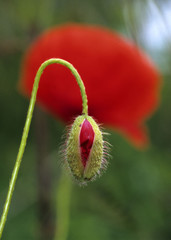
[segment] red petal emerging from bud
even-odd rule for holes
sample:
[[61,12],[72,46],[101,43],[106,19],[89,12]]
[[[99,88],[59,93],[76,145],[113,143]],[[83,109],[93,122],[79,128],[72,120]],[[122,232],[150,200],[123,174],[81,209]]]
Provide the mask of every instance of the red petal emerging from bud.
[[82,124],[81,130],[80,133],[80,145],[81,157],[83,165],[85,168],[91,149],[93,144],[94,138],[94,131],[90,123],[86,118]]

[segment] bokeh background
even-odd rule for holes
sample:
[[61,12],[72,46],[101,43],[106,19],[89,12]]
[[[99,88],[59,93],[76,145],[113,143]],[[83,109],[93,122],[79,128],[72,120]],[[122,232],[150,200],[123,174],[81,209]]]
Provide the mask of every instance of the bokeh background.
[[[151,143],[147,150],[141,151],[135,148],[121,136],[110,130],[109,142],[113,145],[111,154],[112,158],[105,174],[94,182],[83,188],[73,183],[69,199],[62,188],[61,192],[63,201],[70,201],[69,213],[70,217],[67,239],[72,240],[111,240],[171,240],[171,176],[170,172],[171,148],[171,72],[170,68],[171,58],[171,1],[167,0],[154,1],[150,0],[136,1],[120,0],[75,0],[71,1],[67,0],[31,0],[27,1],[17,0],[0,0],[0,129],[0,212],[2,212],[9,182],[19,146],[28,106],[28,99],[24,98],[17,90],[17,84],[19,77],[21,60],[26,48],[42,31],[52,26],[68,22],[88,23],[101,25],[117,31],[136,42],[143,49],[148,53],[161,71],[163,82],[160,107],[147,122]],[[51,240],[56,227],[56,221],[58,214],[56,210],[56,197],[60,179],[61,169],[58,157],[58,150],[65,127],[63,123],[56,120],[38,108],[35,112],[29,135],[28,142],[13,197],[8,219],[3,236],[4,240],[41,239],[48,233]],[[42,119],[40,127],[40,118]]]

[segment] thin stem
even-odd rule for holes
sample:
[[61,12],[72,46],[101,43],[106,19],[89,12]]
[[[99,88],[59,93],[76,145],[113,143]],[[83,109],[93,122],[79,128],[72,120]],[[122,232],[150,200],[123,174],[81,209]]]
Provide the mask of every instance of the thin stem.
[[52,239],[52,238],[54,234],[54,220],[52,206],[51,202],[52,182],[52,163],[49,159],[48,154],[49,133],[48,128],[47,119],[45,114],[40,108],[36,107],[34,111],[34,121],[36,144],[37,155],[36,160],[37,166],[36,170],[37,180],[37,190],[38,212],[39,230],[39,234],[38,239],[43,240]]
[[17,179],[18,173],[21,163],[25,148],[29,131],[30,126],[33,113],[34,107],[36,101],[36,97],[40,78],[44,70],[48,65],[53,64],[60,64],[65,66],[70,69],[71,73],[75,76],[77,82],[80,88],[82,99],[82,105],[83,107],[82,114],[85,114],[85,118],[87,116],[88,112],[87,100],[87,96],[85,90],[85,88],[80,76],[77,71],[73,66],[73,65],[66,61],[61,59],[56,58],[52,58],[44,62],[40,67],[37,72],[34,82],[31,98],[29,106],[26,120],[20,145],[18,153],[10,182],[8,191],[3,211],[1,218],[0,225],[0,239],[1,239],[3,231],[6,221],[11,201],[15,185]]
[[64,170],[62,170],[61,174],[57,191],[57,197],[56,195],[57,200],[56,202],[57,218],[57,222],[55,235],[54,240],[66,240],[68,236],[69,224],[70,206],[70,200],[71,196],[72,184],[71,180],[68,175],[65,174]]

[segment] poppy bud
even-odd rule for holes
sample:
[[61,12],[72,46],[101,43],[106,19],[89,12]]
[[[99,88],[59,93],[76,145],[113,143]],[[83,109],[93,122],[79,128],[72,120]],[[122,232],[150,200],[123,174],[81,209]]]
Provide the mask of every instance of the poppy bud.
[[70,169],[72,173],[76,180],[80,182],[86,182],[95,178],[99,173],[105,162],[104,157],[104,143],[102,133],[99,127],[92,117],[88,116],[86,117],[83,115],[77,117],[74,122],[69,133],[68,138],[66,144],[66,159],[68,163]]

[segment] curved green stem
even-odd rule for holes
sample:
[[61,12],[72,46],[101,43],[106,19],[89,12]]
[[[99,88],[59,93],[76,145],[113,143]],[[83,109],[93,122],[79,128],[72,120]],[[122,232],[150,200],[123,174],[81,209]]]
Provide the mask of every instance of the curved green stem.
[[6,221],[14,189],[18,174],[25,148],[29,131],[30,126],[34,108],[35,105],[37,92],[40,79],[41,76],[44,70],[48,65],[53,64],[60,64],[65,66],[70,69],[71,72],[74,76],[80,88],[82,99],[82,105],[83,107],[82,114],[85,114],[86,117],[88,113],[87,96],[85,90],[85,88],[80,76],[77,71],[73,66],[73,65],[66,61],[61,59],[53,58],[44,62],[40,67],[37,72],[34,82],[31,98],[29,106],[26,120],[20,145],[17,157],[10,182],[8,191],[0,223],[0,239],[1,239],[3,231]]

